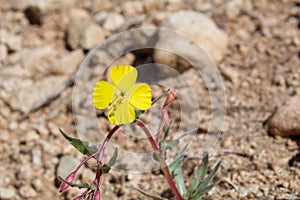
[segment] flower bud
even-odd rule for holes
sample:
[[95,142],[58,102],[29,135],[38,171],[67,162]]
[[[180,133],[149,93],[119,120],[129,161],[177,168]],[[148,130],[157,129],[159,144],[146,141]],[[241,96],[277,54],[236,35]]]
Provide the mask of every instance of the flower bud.
[[59,192],[63,192],[64,191],[68,188],[69,184],[67,182],[72,182],[74,179],[76,174],[77,173],[73,172],[67,176],[65,180],[66,182],[63,182],[60,187]]
[[169,92],[166,100],[163,106],[163,108],[165,108],[169,106],[174,100],[177,96],[177,94],[174,90],[170,90],[170,92]]
[[170,121],[168,113],[168,110],[167,110],[170,104],[174,101],[177,96],[176,92],[174,90],[170,90],[170,92],[169,92],[166,100],[163,106],[162,110],[163,116],[166,122],[168,127],[170,127]]
[[98,187],[97,190],[95,192],[94,196],[94,200],[100,200],[100,191]]

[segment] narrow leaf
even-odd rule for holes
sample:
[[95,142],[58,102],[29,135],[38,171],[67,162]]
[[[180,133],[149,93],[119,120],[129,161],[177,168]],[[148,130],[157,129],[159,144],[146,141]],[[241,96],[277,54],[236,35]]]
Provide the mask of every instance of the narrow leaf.
[[90,156],[91,155],[97,151],[97,147],[93,145],[89,145],[89,143],[76,138],[73,138],[69,136],[63,131],[60,128],[59,130],[60,132],[70,143],[72,145],[80,152],[84,155]]
[[197,200],[204,194],[210,191],[210,190],[221,182],[221,180],[219,180],[205,187],[200,189],[194,193],[190,199],[192,200],[196,199],[194,200]]
[[184,197],[188,196],[187,195],[187,192],[184,181],[182,173],[182,169],[183,168],[179,167],[175,169],[174,172],[174,177],[175,183],[177,187],[180,194]]
[[192,191],[196,190],[196,189],[200,184],[200,183],[203,179],[207,172],[208,164],[208,153],[206,152],[201,164],[200,165],[197,170],[195,175],[192,181],[191,189]]
[[179,145],[179,141],[177,140],[172,140],[168,141],[162,141],[160,146],[160,150],[166,150],[170,148],[175,147]]
[[172,174],[172,173],[177,167],[181,166],[182,160],[184,156],[185,152],[187,148],[187,145],[186,145],[181,152],[177,154],[172,162],[168,167],[171,174]]
[[117,158],[118,154],[118,150],[116,147],[113,155],[109,162],[105,165],[107,165],[111,167],[112,166],[116,163]]
[[201,182],[195,190],[196,191],[193,191],[194,194],[198,194],[200,193],[202,194],[206,192],[204,191],[207,186],[209,182],[211,182],[214,177],[215,176],[218,169],[220,165],[221,161],[219,161],[209,175],[202,181]]
[[134,188],[144,195],[151,198],[159,200],[169,200],[158,195],[152,194],[150,194],[137,188]]

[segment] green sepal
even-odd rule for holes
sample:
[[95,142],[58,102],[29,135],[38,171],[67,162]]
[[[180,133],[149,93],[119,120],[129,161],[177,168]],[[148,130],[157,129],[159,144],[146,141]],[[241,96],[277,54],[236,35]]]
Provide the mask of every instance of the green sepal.
[[96,152],[97,151],[97,147],[93,145],[89,145],[89,143],[76,138],[73,138],[69,136],[63,131],[60,129],[59,128],[60,133],[70,142],[70,144],[74,146],[78,151],[84,155],[89,156]]

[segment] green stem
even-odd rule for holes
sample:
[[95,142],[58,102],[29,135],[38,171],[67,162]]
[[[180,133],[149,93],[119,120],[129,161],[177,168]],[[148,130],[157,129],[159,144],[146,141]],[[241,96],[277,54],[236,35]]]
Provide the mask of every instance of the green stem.
[[151,145],[154,150],[157,157],[160,163],[164,174],[172,191],[178,200],[184,200],[184,199],[179,192],[174,182],[170,173],[167,165],[164,159],[160,153],[159,148],[156,143],[149,131],[146,127],[142,122],[137,120],[136,123],[144,132],[146,135]]

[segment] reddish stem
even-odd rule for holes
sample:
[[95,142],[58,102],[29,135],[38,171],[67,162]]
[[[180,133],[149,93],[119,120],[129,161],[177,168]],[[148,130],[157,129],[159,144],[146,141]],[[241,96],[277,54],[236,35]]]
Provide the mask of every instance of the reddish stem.
[[115,132],[118,130],[120,126],[116,125],[108,134],[102,144],[100,149],[99,154],[97,161],[98,164],[102,164],[102,158],[103,158],[106,147],[109,141]]
[[159,151],[159,148],[156,143],[149,131],[143,123],[137,120],[136,123],[144,132],[146,135],[151,145],[154,150],[157,157],[161,165],[162,169],[163,172],[165,176],[172,191],[178,200],[184,200],[180,193],[179,192],[174,182],[170,173],[167,165],[164,159],[161,155]]

